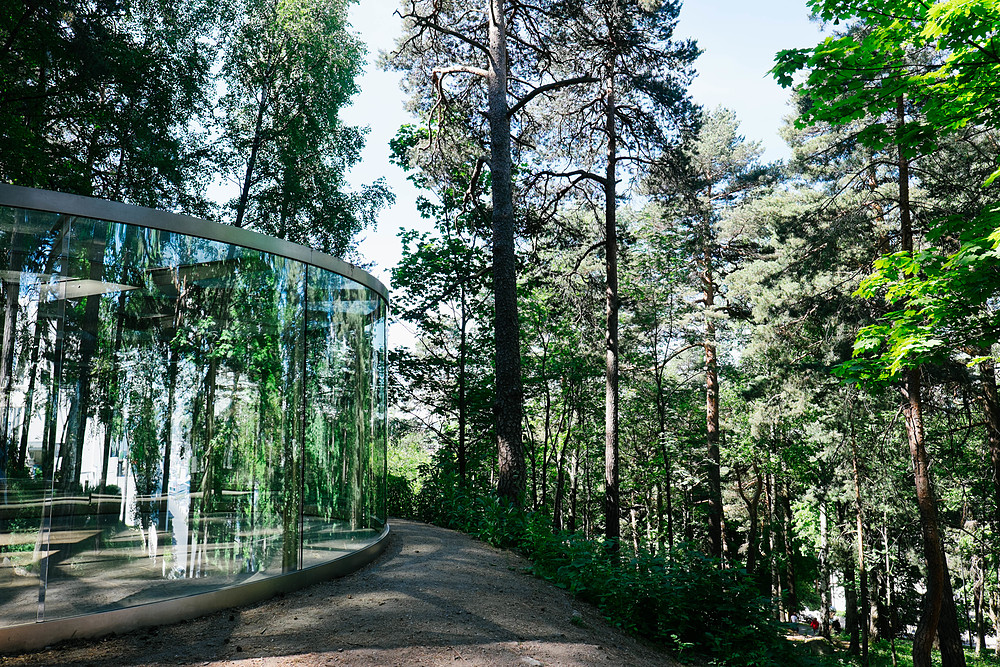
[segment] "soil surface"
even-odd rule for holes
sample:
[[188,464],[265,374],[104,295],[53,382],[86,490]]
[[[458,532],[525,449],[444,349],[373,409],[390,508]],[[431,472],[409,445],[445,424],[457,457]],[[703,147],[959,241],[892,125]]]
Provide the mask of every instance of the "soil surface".
[[389,665],[573,666],[618,665],[633,667],[680,664],[655,647],[639,641],[610,626],[594,608],[526,572],[528,562],[512,552],[496,549],[452,530],[394,519],[387,549],[374,563],[351,575],[259,603],[176,624],[101,639],[66,642],[35,653],[0,658],[0,665],[211,665],[349,665],[361,667]]

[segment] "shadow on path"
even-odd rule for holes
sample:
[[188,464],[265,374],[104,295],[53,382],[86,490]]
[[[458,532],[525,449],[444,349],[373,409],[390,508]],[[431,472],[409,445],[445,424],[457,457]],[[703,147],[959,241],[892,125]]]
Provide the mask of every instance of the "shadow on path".
[[[392,519],[390,543],[381,557],[357,573],[256,604],[172,625],[102,639],[67,642],[36,653],[0,658],[0,665],[148,665],[171,664],[222,665],[479,665],[634,665],[678,665],[664,653],[609,626],[593,608],[576,601],[565,592],[526,573],[527,560],[473,540],[463,534],[420,523]],[[583,626],[571,622],[575,609],[583,614]]]

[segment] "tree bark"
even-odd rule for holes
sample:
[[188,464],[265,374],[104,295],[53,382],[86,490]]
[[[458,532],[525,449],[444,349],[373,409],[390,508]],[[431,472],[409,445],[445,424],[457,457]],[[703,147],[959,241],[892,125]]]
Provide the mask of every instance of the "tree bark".
[[990,451],[992,485],[994,505],[994,530],[1000,530],[1000,400],[997,387],[994,361],[990,359],[979,365],[983,389],[984,406],[987,419],[987,443]]
[[849,646],[848,650],[851,655],[860,655],[860,628],[858,612],[858,600],[856,579],[855,562],[853,558],[849,557],[845,561],[844,568],[845,608],[845,621],[846,629],[849,635]]
[[[868,577],[866,568],[864,544],[864,516],[861,489],[861,479],[858,461],[858,456],[853,417],[850,416],[850,437],[855,489],[855,504],[856,519],[858,575],[859,587],[859,607],[861,614],[859,621],[861,632],[861,663],[863,667],[867,667],[869,660],[870,608],[868,585]],[[847,412],[854,415],[849,402]]]
[[[65,466],[63,480],[63,488],[67,490],[80,482],[88,418],[91,407],[93,390],[92,366],[97,347],[100,328],[100,304],[103,297],[103,292],[86,296],[82,321],[80,325],[80,339],[77,372],[77,384],[76,399],[78,408],[68,434],[71,440],[65,450]],[[93,224],[93,238],[90,244],[89,260],[90,264],[88,277],[91,281],[102,282],[104,277],[104,266],[108,224],[96,220]]]
[[[113,407],[111,403],[113,399],[114,390],[118,385],[118,360],[122,342],[125,313],[125,291],[118,295],[116,312],[115,331],[110,356],[111,367],[107,377],[105,405],[101,408],[101,419],[105,428],[102,452],[103,454],[100,479],[98,488],[103,492],[107,485],[108,467],[110,458],[113,429]],[[166,423],[170,423],[169,416]]]
[[764,484],[756,460],[752,465],[753,475],[753,495],[748,496],[744,487],[741,474],[737,472],[736,477],[738,492],[746,506],[749,519],[747,538],[746,570],[751,577],[755,576],[757,565],[757,561],[759,525],[759,506]]
[[[14,360],[16,352],[15,344],[19,311],[20,283],[19,278],[5,280],[0,283],[4,297],[2,344],[0,348],[0,472],[7,474],[12,460],[16,461],[18,456],[14,442],[13,429],[9,422],[11,398],[14,382]],[[21,262],[16,251],[21,236],[18,229],[18,223],[23,214],[15,219],[14,229],[9,242],[10,246],[6,264],[7,270],[17,275],[21,269]],[[22,419],[28,418],[26,413]]]
[[563,442],[556,462],[557,468],[557,476],[554,492],[553,515],[553,527],[556,532],[560,531],[563,527],[562,517],[565,494],[565,476],[566,457],[572,436],[573,416],[574,410],[570,409],[567,419],[566,431],[563,438]]
[[721,559],[723,555],[723,536],[722,532],[723,514],[721,492],[721,465],[719,445],[719,419],[718,368],[716,342],[716,329],[712,310],[715,304],[715,289],[711,253],[709,249],[709,231],[706,224],[703,259],[704,263],[704,271],[702,277],[705,320],[706,407],[707,444],[708,448],[707,470],[708,486],[709,552],[711,556]]
[[[673,509],[672,496],[672,468],[671,459],[666,444],[666,400],[663,387],[663,367],[658,364],[655,369],[656,389],[657,427],[657,440],[663,461],[664,471],[662,487],[658,487],[658,502],[661,506],[665,500],[666,540],[666,546],[668,551],[673,549],[674,543]],[[662,544],[663,518],[662,513],[659,528],[661,535],[660,540]]]
[[616,215],[616,162],[617,143],[614,60],[608,64],[606,99],[607,166],[604,184],[605,214],[606,300],[606,377],[605,430],[605,538],[614,546],[620,538],[619,455],[619,372],[617,242]]
[[821,622],[823,637],[831,638],[830,613],[832,605],[829,541],[827,507],[827,500],[821,496],[819,503],[820,527],[820,582],[819,587],[820,599],[823,606]]
[[[171,346],[168,359],[168,380],[167,415],[164,422],[163,437],[164,448],[163,473],[161,484],[162,494],[168,499],[169,495],[170,477],[173,435],[172,422],[175,406],[178,371],[178,358],[179,354],[175,348]],[[167,530],[168,512],[164,511],[160,515],[160,529]],[[163,509],[167,507],[166,499],[162,504]]]
[[521,428],[523,408],[519,338],[519,326],[516,293],[516,263],[514,243],[514,216],[512,195],[510,120],[508,116],[507,77],[508,67],[504,0],[488,0],[487,7],[489,26],[488,115],[491,154],[493,271],[495,308],[495,335],[496,411],[498,454],[497,493],[500,498],[521,507],[525,489],[525,467]]
[[914,667],[930,667],[933,644],[940,620],[945,584],[945,573],[944,558],[938,524],[935,500],[929,473],[929,461],[924,444],[919,367],[907,371],[903,392],[907,402],[904,407],[905,423],[912,462],[927,570],[926,592],[923,611],[914,636],[913,651]]
[[792,523],[792,513],[790,503],[790,490],[787,481],[783,483],[784,491],[779,495],[782,521],[782,542],[784,550],[784,556],[785,566],[782,573],[787,596],[786,611],[789,614],[797,612],[801,606],[798,597],[796,581],[796,573],[794,559],[794,533]]
[[[913,667],[930,667],[934,636],[940,634],[942,655],[942,667],[965,666],[964,653],[959,642],[957,654],[952,645],[957,634],[957,620],[938,521],[933,487],[930,476],[930,464],[925,445],[922,408],[920,367],[906,370],[903,388],[905,424],[914,473],[914,477],[927,569],[927,582],[924,608],[914,636],[913,649]],[[912,253],[914,249],[909,194],[909,164],[900,147],[897,151],[901,247],[903,251]],[[897,99],[897,121],[901,130],[905,123],[905,100],[901,94]]]
[[944,592],[940,619],[938,627],[938,634],[942,667],[965,667],[966,664],[961,630],[960,630],[954,593],[951,585],[947,559],[943,557],[944,567]]
[[268,92],[266,86],[261,88],[261,99],[258,106],[254,135],[252,142],[250,155],[247,162],[236,215],[234,226],[240,228],[245,224],[245,216],[248,206],[250,190],[253,183],[253,176],[258,156],[263,139],[262,135],[264,118],[268,102]]
[[973,581],[973,592],[974,622],[976,635],[975,654],[979,658],[986,649],[986,627],[984,613],[984,595],[985,583],[984,558],[980,552],[973,557],[970,567]]
[[28,376],[28,387],[25,395],[24,406],[16,464],[18,469],[25,468],[28,449],[28,441],[31,417],[34,409],[34,398],[36,389],[41,343],[41,335],[44,324],[44,315],[39,311],[36,315],[30,359],[27,370]]
[[578,446],[575,445],[571,453],[570,478],[570,508],[568,526],[569,532],[576,532],[577,526],[577,512],[579,469],[579,463]]
[[461,313],[458,379],[458,438],[457,459],[459,482],[463,487],[467,486],[467,432],[468,416],[467,393],[467,358],[468,354],[467,345],[467,330],[469,319],[465,284],[463,280],[461,287]]

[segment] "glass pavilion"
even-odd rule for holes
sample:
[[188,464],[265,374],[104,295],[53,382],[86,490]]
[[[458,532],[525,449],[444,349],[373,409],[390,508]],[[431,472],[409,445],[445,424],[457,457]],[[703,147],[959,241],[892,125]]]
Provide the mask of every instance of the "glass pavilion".
[[360,566],[379,552],[386,534],[386,289],[370,275],[330,256],[255,233],[183,216],[80,197],[0,184],[0,569],[0,650],[43,645],[70,634],[96,634],[138,624],[176,619],[270,594]]

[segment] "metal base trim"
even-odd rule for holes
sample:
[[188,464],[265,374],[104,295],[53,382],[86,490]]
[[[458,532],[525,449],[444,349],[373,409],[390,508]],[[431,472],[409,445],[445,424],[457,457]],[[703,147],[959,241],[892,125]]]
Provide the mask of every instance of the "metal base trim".
[[371,562],[384,551],[388,544],[390,525],[386,523],[380,536],[369,546],[331,561],[296,571],[244,584],[230,586],[214,591],[102,612],[0,628],[0,653],[15,653],[39,649],[69,639],[98,637],[112,633],[122,633],[144,627],[166,625],[206,615],[224,609],[249,604],[314,584],[350,574]]

